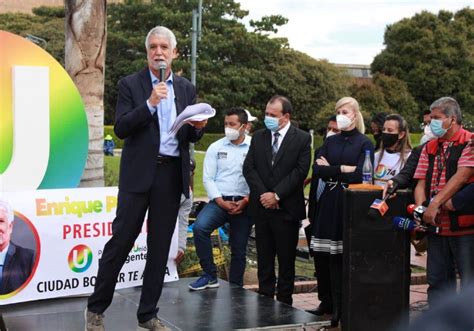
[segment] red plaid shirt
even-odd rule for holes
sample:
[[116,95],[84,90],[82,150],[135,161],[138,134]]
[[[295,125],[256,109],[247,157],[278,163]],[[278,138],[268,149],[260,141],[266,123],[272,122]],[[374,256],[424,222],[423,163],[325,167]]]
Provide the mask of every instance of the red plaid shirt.
[[[474,229],[451,232],[450,229],[450,221],[448,211],[441,209],[440,213],[437,217],[437,221],[441,226],[441,231],[440,235],[449,236],[458,236],[470,234],[474,234]],[[431,194],[435,191],[440,192],[446,184],[446,166],[442,167],[442,170],[439,183],[436,182],[439,175],[438,163],[435,158],[431,183]],[[426,179],[426,176],[429,165],[427,147],[429,146],[424,147],[420,156],[415,174],[413,179]],[[461,156],[458,161],[458,168],[463,167],[474,167],[474,155],[471,151],[471,146],[468,144],[463,150]],[[437,144],[442,143],[444,156],[448,157],[447,150],[450,144],[458,142],[467,132],[463,129],[460,129],[450,140],[438,139]]]

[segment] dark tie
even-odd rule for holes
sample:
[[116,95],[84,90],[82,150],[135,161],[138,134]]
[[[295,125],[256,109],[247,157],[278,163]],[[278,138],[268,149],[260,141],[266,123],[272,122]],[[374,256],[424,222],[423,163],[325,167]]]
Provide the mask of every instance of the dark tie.
[[3,269],[3,265],[0,265],[0,285],[2,282],[2,277]]
[[275,132],[274,135],[274,140],[272,146],[272,165],[274,161],[277,153],[278,151],[278,142],[280,134],[281,133]]

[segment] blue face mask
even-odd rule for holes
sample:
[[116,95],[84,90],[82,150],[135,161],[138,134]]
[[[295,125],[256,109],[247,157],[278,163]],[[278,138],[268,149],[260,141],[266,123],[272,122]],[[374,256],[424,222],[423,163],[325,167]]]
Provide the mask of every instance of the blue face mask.
[[279,119],[277,118],[266,116],[265,115],[264,123],[267,128],[273,132],[275,132],[278,130],[279,126]]
[[430,128],[433,135],[437,137],[441,137],[445,135],[448,129],[444,129],[442,125],[443,125],[443,120],[439,119],[432,119],[430,123]]

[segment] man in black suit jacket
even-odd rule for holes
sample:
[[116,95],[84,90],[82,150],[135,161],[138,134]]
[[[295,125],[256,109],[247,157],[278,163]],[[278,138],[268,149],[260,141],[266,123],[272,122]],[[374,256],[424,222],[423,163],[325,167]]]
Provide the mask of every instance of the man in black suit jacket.
[[[206,121],[194,122],[183,126],[176,135],[170,134],[169,130],[177,116],[187,106],[195,103],[196,99],[195,87],[188,81],[171,72],[171,62],[177,55],[175,35],[169,29],[159,26],[154,28],[148,33],[145,43],[147,51],[148,67],[121,80],[118,85],[119,89],[114,130],[118,137],[125,140],[122,153],[120,169],[118,204],[115,218],[112,226],[113,236],[106,244],[101,258],[94,292],[89,299],[86,314],[87,330],[104,330],[102,314],[111,303],[118,275],[141,229],[147,210],[147,260],[143,276],[143,286],[137,314],[139,327],[145,330],[161,330],[166,328],[156,316],[158,310],[156,306],[161,294],[172,235],[174,231],[182,192],[188,198],[190,166],[189,143],[201,139]],[[164,77],[160,77],[160,65],[163,61],[166,66]]]
[[11,242],[11,235],[13,231],[13,224],[14,216],[13,211],[9,204],[1,200],[0,201],[0,295],[2,295],[13,292],[19,288],[26,282],[32,271],[35,260],[35,254],[33,250],[21,247]]
[[300,221],[306,217],[303,184],[309,170],[311,159],[310,147],[311,139],[309,134],[293,126],[290,122],[292,107],[290,102],[287,98],[280,96],[273,96],[267,104],[265,112],[265,124],[267,128],[254,133],[249,151],[244,163],[243,172],[250,189],[249,212],[255,221],[258,267],[259,293],[273,298],[275,293],[275,255],[278,259],[278,271],[277,300],[291,305],[294,286],[296,248],[298,240]]

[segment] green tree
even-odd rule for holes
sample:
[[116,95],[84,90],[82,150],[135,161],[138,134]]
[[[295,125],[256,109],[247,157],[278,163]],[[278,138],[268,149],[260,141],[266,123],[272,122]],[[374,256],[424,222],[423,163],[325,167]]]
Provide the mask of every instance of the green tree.
[[381,74],[375,74],[372,80],[361,82],[356,80],[351,87],[351,95],[358,100],[367,126],[370,122],[371,118],[376,114],[380,112],[391,113],[397,113],[404,117],[407,121],[410,127],[411,131],[415,131],[419,130],[419,114],[418,107],[413,97],[408,90],[407,84],[399,79]]
[[[317,114],[329,103],[346,94],[350,80],[343,71],[324,61],[318,61],[304,54],[291,49],[286,38],[270,38],[269,33],[276,31],[278,27],[286,23],[287,19],[279,15],[264,17],[260,20],[252,22],[253,30],[249,31],[241,21],[249,12],[244,10],[233,0],[214,0],[203,2],[202,38],[198,45],[197,88],[199,101],[210,103],[219,113],[208,123],[208,132],[222,132],[223,111],[233,106],[243,106],[262,119],[266,103],[273,94],[283,94],[291,100],[295,109],[294,119],[298,121],[302,128],[315,128],[319,126]],[[192,9],[197,7],[198,0],[183,1],[157,0],[149,2],[130,0],[120,4],[110,4],[107,8],[107,49],[104,98],[105,124],[112,124],[114,120],[117,85],[119,79],[146,66],[145,36],[150,29],[158,24],[167,26],[174,31],[177,37],[179,56],[173,63],[174,72],[190,78],[191,31]],[[9,14],[0,14],[0,28],[22,35],[34,34],[47,40],[47,50],[64,64],[64,9],[52,8],[35,9],[35,15]]]
[[373,77],[374,84],[380,88],[384,96],[384,99],[389,108],[388,107],[389,112],[396,113],[404,117],[413,132],[419,130],[420,117],[419,115],[418,106],[414,98],[409,91],[406,83],[399,79],[381,74],[375,74]]
[[380,54],[376,56],[372,64],[372,73],[380,73],[398,78],[406,82],[410,92],[417,102],[419,111],[418,119],[421,119],[421,111],[428,108],[433,101],[443,96],[451,96],[457,99],[461,106],[468,121],[473,121],[474,95],[474,9],[466,8],[454,13],[440,11],[437,15],[424,11],[410,18],[404,19],[386,28],[384,39],[386,47]]

